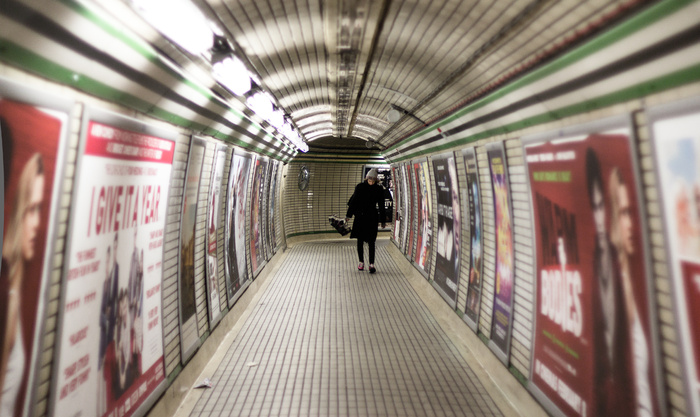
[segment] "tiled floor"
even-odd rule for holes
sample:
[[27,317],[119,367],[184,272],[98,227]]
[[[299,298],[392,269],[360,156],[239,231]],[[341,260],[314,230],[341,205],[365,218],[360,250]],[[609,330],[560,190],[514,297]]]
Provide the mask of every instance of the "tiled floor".
[[473,416],[512,415],[512,405],[500,400],[502,393],[492,385],[484,386],[480,380],[483,371],[469,365],[409,282],[398,263],[405,262],[388,240],[377,240],[377,274],[357,271],[355,240],[342,240],[299,244],[289,249],[281,265],[250,314],[228,348],[211,378],[212,388],[200,391],[190,416]]

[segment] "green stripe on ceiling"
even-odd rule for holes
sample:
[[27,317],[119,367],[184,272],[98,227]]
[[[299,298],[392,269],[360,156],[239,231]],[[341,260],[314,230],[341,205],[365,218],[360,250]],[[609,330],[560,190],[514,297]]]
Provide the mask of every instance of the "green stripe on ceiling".
[[[59,83],[64,84],[86,93],[136,110],[181,127],[198,131],[216,131],[214,129],[181,117],[176,114],[163,109],[125,92],[113,88],[90,77],[76,73],[10,41],[0,38],[0,56],[2,60],[25,70],[36,73],[41,76]],[[272,157],[274,160],[282,156],[246,143],[232,136],[217,131],[216,137],[243,148]]]
[[438,128],[452,122],[517,90],[525,87],[567,67],[611,45],[624,39],[654,23],[663,19],[695,2],[697,0],[665,0],[652,6],[600,35],[549,63],[489,95],[467,106],[444,119],[386,149],[385,152],[389,152]]
[[254,121],[234,108],[230,107],[222,100],[208,89],[186,78],[180,73],[176,71],[170,66],[165,64],[158,53],[150,47],[151,46],[139,38],[134,36],[126,30],[114,26],[105,19],[95,12],[74,0],[59,0],[59,1],[99,27],[104,31],[128,46],[152,63],[165,71],[178,81],[190,87],[203,96],[209,101],[217,105],[223,109],[231,113],[240,119],[248,121],[263,132],[269,137],[275,138]]
[[446,150],[501,134],[505,134],[533,126],[550,122],[614,105],[643,97],[666,90],[696,82],[700,82],[700,63],[685,69],[620,90],[609,94],[525,119],[511,124],[505,125],[434,147],[398,157],[392,158],[392,163],[401,162],[421,156]]

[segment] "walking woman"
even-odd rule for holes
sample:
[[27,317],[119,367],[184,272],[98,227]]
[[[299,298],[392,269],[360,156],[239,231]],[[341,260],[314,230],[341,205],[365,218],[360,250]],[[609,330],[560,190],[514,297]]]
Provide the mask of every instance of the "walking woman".
[[369,247],[369,269],[370,273],[375,273],[376,269],[374,264],[375,258],[375,243],[378,232],[378,225],[381,221],[383,229],[385,226],[385,214],[384,191],[382,186],[378,184],[377,179],[378,174],[376,169],[371,169],[366,176],[365,181],[356,186],[354,193],[350,199],[346,217],[348,221],[354,214],[355,218],[350,238],[357,238],[357,248],[359,261],[358,270],[364,270],[364,242],[367,242]]

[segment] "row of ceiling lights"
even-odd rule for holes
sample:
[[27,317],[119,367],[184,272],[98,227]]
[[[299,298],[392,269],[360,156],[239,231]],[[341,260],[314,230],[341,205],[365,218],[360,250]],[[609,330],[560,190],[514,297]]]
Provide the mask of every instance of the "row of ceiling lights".
[[302,152],[307,152],[309,148],[298,132],[292,125],[282,109],[275,103],[272,95],[262,89],[244,63],[235,54],[230,44],[217,27],[205,17],[201,10],[188,0],[130,0],[133,7],[144,19],[163,35],[194,56],[211,54],[212,75],[219,84],[235,95],[245,98],[247,107],[267,122]]

